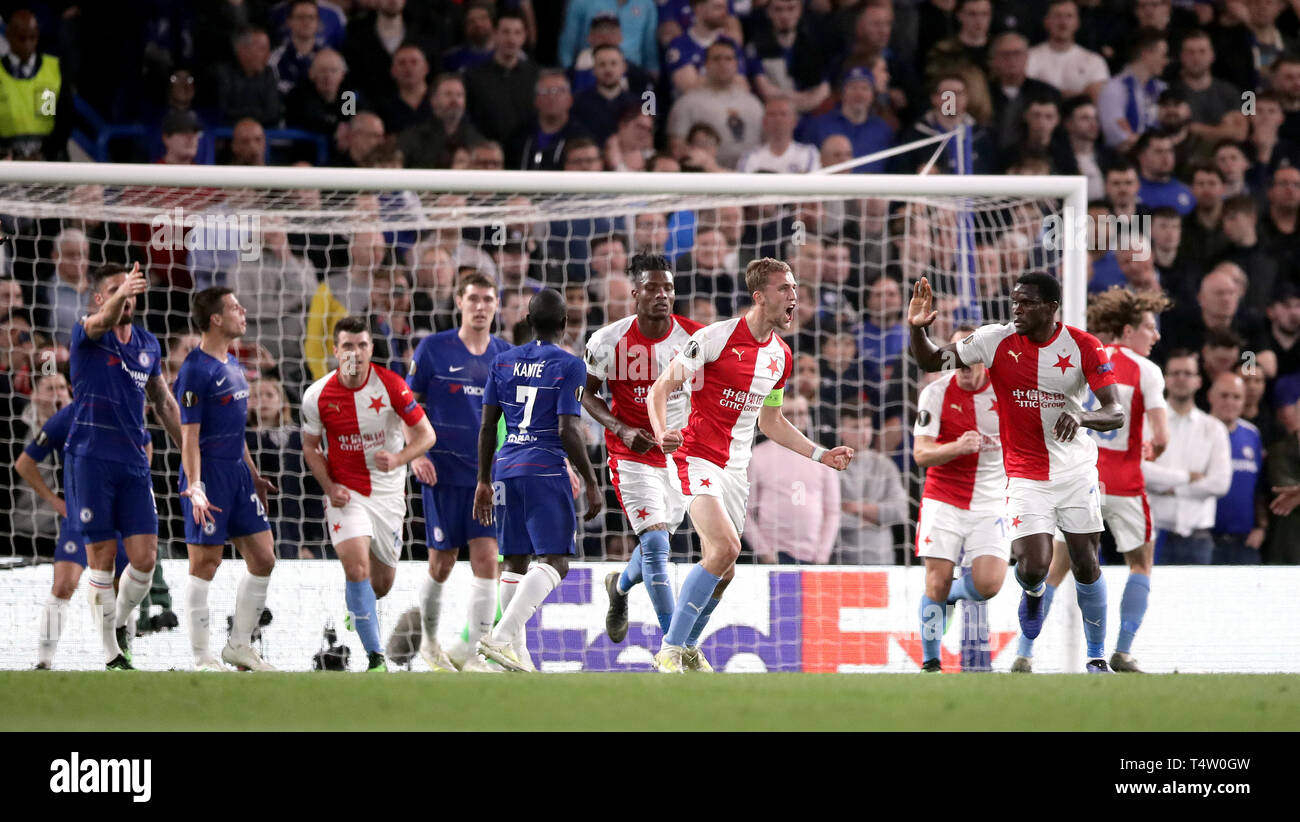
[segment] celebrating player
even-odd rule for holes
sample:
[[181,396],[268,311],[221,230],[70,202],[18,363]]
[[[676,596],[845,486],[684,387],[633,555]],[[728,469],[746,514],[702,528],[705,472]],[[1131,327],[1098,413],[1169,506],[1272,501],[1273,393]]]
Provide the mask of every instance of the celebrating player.
[[[670,262],[663,255],[639,254],[632,257],[626,268],[634,283],[632,293],[636,313],[597,330],[589,340],[586,353],[587,379],[582,407],[605,428],[610,476],[619,501],[640,542],[621,575],[612,571],[604,580],[610,603],[605,626],[612,642],[622,642],[628,630],[627,601],[629,589],[643,580],[663,631],[667,632],[675,605],[669,574],[669,537],[685,515],[684,499],[673,485],[675,478],[649,427],[646,400],[649,388],[702,325],[671,313],[675,297],[674,276]],[[689,394],[681,389],[668,399],[668,425],[675,430],[684,426],[689,408]],[[611,405],[597,394],[606,381],[610,388]]]
[[478,641],[492,629],[496,608],[498,549],[495,530],[473,518],[473,496],[477,478],[477,435],[481,422],[484,391],[495,357],[510,348],[509,343],[489,333],[498,305],[495,285],[481,274],[473,273],[459,280],[454,299],[462,320],[460,326],[424,338],[417,347],[407,381],[417,400],[423,404],[438,439],[428,455],[415,458],[411,468],[421,484],[430,570],[419,591],[423,631],[420,654],[433,671],[457,671],[453,661],[437,642],[442,588],[456,563],[459,548],[469,545],[471,573],[467,643],[471,653],[463,669],[501,671],[486,665],[474,651]]
[[334,355],[340,366],[312,384],[304,395],[302,405],[304,459],[329,501],[326,511],[327,529],[345,572],[348,615],[368,655],[368,672],[387,671],[379,639],[377,599],[387,594],[393,583],[400,554],[406,507],[406,465],[434,445],[436,437],[427,417],[405,382],[392,371],[371,363],[373,345],[365,318],[350,315],[339,320],[333,329]]
[[[527,319],[536,336],[532,342],[509,349],[495,358],[484,394],[482,420],[478,441],[478,479],[474,502],[474,515],[484,526],[495,521],[506,572],[523,576],[516,585],[502,585],[502,617],[493,632],[479,641],[477,651],[511,671],[530,671],[515,646],[522,641],[525,623],[568,572],[568,557],[576,553],[574,496],[564,462],[566,455],[585,483],[588,521],[599,515],[603,496],[584,446],[580,418],[585,381],[583,361],[558,347],[568,323],[564,298],[553,289],[544,289],[531,298]],[[504,414],[508,434],[494,461],[498,423]],[[536,555],[540,560],[529,568],[530,557]]]
[[[91,611],[101,626],[106,665],[109,670],[132,670],[129,658],[130,616],[150,589],[157,553],[157,520],[147,448],[144,412],[146,398],[176,445],[181,444],[180,412],[160,372],[160,345],[153,335],[131,321],[137,297],[146,292],[149,282],[136,263],[129,272],[113,263],[99,268],[91,276],[94,311],[73,327],[70,349],[74,413],[65,448],[65,487],[69,514],[78,518],[86,542]],[[115,559],[119,534],[129,559],[116,598],[112,596]]]
[[[61,487],[59,467],[42,469],[41,465],[51,453],[57,454],[56,463],[61,458],[74,413],[67,382],[63,375],[57,371],[50,374],[37,374],[33,379],[32,409],[39,409],[44,399],[56,410],[41,425],[36,437],[26,446],[15,462],[14,469],[57,514],[59,519],[51,594],[42,609],[39,626],[39,642],[37,670],[51,669],[70,601],[87,562],[84,538],[79,531],[77,518],[68,519],[66,502],[45,481],[49,476],[57,487]],[[119,537],[115,563],[115,575],[120,576],[128,562],[124,545]]]
[[[788,265],[770,257],[752,261],[745,270],[745,285],[754,303],[740,318],[718,322],[700,329],[649,390],[649,418],[658,446],[673,456],[682,492],[688,499],[690,517],[702,541],[703,557],[683,582],[670,624],[654,662],[657,671],[679,674],[687,669],[687,658],[697,654],[697,622],[708,619],[731,576],[740,550],[749,487],[747,472],[756,427],[781,446],[841,471],[853,460],[853,449],[843,446],[828,450],[809,441],[782,413],[783,389],[793,367],[790,349],[774,330],[790,328],[797,304],[796,281]],[[685,430],[669,428],[667,414],[668,400],[690,380],[692,384],[691,412]]]
[[[1170,438],[1163,374],[1147,357],[1160,336],[1154,318],[1168,307],[1169,300],[1162,292],[1114,288],[1093,297],[1088,310],[1088,323],[1102,338],[1115,341],[1107,346],[1125,417],[1124,425],[1112,432],[1093,435],[1099,449],[1098,469],[1102,490],[1102,516],[1131,570],[1121,600],[1121,624],[1115,651],[1109,665],[1116,672],[1141,672],[1129,651],[1146,612],[1154,554],[1151,519],[1142,467],[1144,456],[1144,418],[1151,422],[1150,460],[1162,454]],[[1069,566],[1062,555],[1054,558],[1041,604],[1044,618]],[[1022,635],[1012,671],[1031,672],[1033,640]]]
[[[1009,543],[1002,515],[1002,502],[1006,481],[1001,454],[998,402],[985,366],[978,362],[943,375],[920,392],[914,435],[914,454],[917,464],[926,468],[916,539],[917,555],[925,558],[926,582],[920,612],[924,672],[941,671],[941,645],[946,607],[964,599],[979,602],[989,599],[1001,589],[1009,560]],[[972,571],[953,583],[953,571],[963,551]],[[961,326],[952,337],[953,344],[977,330],[972,326]]]
[[[182,422],[182,471],[179,485],[190,571],[187,590],[188,626],[196,671],[227,671],[221,661],[245,670],[273,671],[250,644],[266,602],[270,574],[275,564],[273,539],[266,513],[266,494],[277,490],[258,473],[245,442],[249,386],[242,366],[229,349],[246,332],[246,312],[230,288],[216,287],[200,291],[193,300],[192,317],[201,334],[200,344],[187,355],[179,370],[175,386]],[[246,561],[247,572],[238,585],[231,633],[218,661],[210,652],[208,593],[228,539]]]
[[[1103,656],[1106,618],[1106,588],[1097,557],[1102,522],[1096,444],[1089,436],[1075,436],[1080,426],[1108,432],[1123,426],[1125,418],[1108,354],[1093,335],[1055,320],[1060,300],[1060,284],[1047,273],[1034,272],[1021,275],[1011,293],[1013,322],[1003,325],[985,325],[959,342],[936,348],[923,330],[935,320],[930,285],[924,276],[916,283],[908,311],[912,353],[925,371],[982,363],[987,366],[997,400],[1007,482],[1004,519],[1012,538],[1012,552],[1016,558],[1016,580],[1025,591],[1018,611],[1023,634],[1035,639],[1043,627],[1045,582],[1052,556],[1052,536],[1057,527],[1064,533],[1076,579],[1079,605],[1084,617],[1089,673],[1110,673]],[[1097,411],[1083,411],[1090,386],[1102,406]]]

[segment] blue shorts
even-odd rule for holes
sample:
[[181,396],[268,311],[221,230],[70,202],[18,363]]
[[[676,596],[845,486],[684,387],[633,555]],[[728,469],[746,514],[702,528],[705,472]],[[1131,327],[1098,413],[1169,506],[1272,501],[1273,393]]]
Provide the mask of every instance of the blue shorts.
[[440,551],[457,550],[472,539],[484,537],[495,538],[497,533],[493,526],[484,526],[473,518],[474,487],[446,485],[440,484],[429,486],[421,483],[423,505],[426,527],[426,546]]
[[[84,569],[88,564],[84,538],[80,532],[69,519],[64,518],[60,520],[60,529],[54,560],[58,562],[72,562]],[[115,577],[120,576],[129,563],[123,540],[119,537],[117,541],[117,550],[115,560]]]
[[563,475],[556,477],[516,477],[494,482],[494,514],[500,553],[505,556],[534,555],[576,555],[576,511],[568,476]]
[[158,519],[152,486],[152,474],[147,466],[95,458],[90,456],[68,454],[64,465],[65,487],[69,517],[75,517],[87,544],[145,534],[158,535]]
[[[213,522],[201,526],[194,522],[190,497],[181,497],[182,513],[185,525],[185,540],[187,544],[204,545],[223,545],[231,538],[240,537],[271,530],[265,509],[257,495],[250,470],[243,460],[204,460],[202,473],[207,496],[211,504],[222,510],[211,512]],[[182,469],[178,489],[183,492],[189,485]]]

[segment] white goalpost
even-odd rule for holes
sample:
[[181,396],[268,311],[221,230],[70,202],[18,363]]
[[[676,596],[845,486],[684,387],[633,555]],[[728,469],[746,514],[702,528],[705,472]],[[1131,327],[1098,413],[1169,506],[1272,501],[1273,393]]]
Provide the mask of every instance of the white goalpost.
[[[631,312],[624,289],[610,287],[628,256],[644,249],[668,255],[677,269],[678,311],[703,321],[726,318],[746,305],[740,274],[749,260],[766,255],[788,260],[802,286],[800,315],[789,337],[796,359],[792,394],[807,398],[813,413],[813,437],[833,445],[839,414],[847,409],[871,421],[877,448],[897,467],[903,498],[891,523],[842,522],[826,568],[803,572],[750,568],[728,594],[704,642],[725,667],[777,670],[908,670],[921,579],[904,568],[861,567],[914,562],[910,544],[922,473],[910,460],[915,397],[925,380],[910,359],[900,325],[914,280],[929,278],[942,316],[931,336],[951,336],[955,325],[1008,321],[1010,284],[1024,271],[1043,270],[1061,279],[1063,322],[1085,327],[1088,251],[1083,243],[1045,241],[1044,221],[1086,218],[1085,177],[822,174],[675,174],[189,166],[3,162],[0,167],[0,274],[19,283],[26,305],[7,314],[0,374],[8,374],[0,435],[13,456],[35,435],[45,412],[32,388],[44,373],[65,367],[67,322],[85,296],[75,279],[102,262],[140,262],[154,282],[138,318],[163,341],[166,373],[189,351],[189,298],[204,285],[231,285],[249,311],[249,334],[237,354],[255,384],[248,443],[260,465],[285,492],[272,505],[279,562],[268,603],[276,619],[266,630],[270,661],[289,668],[306,666],[328,615],[341,625],[342,595],[334,585],[318,492],[301,462],[297,415],[302,389],[332,364],[321,338],[331,302],[372,317],[384,338],[385,362],[401,374],[419,338],[454,323],[449,291],[458,275],[475,268],[502,286],[500,335],[509,336],[532,287],[556,286],[570,302],[571,346],[578,349],[595,328]],[[645,669],[657,625],[642,594],[632,598],[634,627],[625,646],[599,642],[604,599],[595,570],[580,566],[530,628],[530,645],[545,669]],[[0,521],[0,559],[21,566],[54,556],[52,518],[9,471]],[[0,573],[0,627],[24,641],[0,652],[0,668],[29,666],[37,608],[48,592],[48,565]],[[151,419],[162,557],[181,560],[184,550],[176,489],[178,455]],[[621,562],[635,542],[608,486],[605,513],[579,534],[580,560]],[[896,611],[884,640],[840,628],[869,602],[887,600]],[[418,490],[411,490],[404,557],[424,559],[424,525]],[[184,664],[188,656],[180,631],[156,637],[156,667]],[[78,667],[94,636],[73,626],[64,634],[60,667]],[[414,599],[404,594],[403,573],[381,610],[385,634]],[[672,544],[677,568],[699,557],[688,528]],[[604,443],[592,424],[588,450],[603,475]],[[165,562],[168,582],[184,585],[183,565]],[[1014,624],[1014,605],[993,627],[995,633]],[[459,630],[459,612],[448,610],[444,630]],[[450,585],[468,584],[458,568]],[[172,642],[180,655],[165,663]]]

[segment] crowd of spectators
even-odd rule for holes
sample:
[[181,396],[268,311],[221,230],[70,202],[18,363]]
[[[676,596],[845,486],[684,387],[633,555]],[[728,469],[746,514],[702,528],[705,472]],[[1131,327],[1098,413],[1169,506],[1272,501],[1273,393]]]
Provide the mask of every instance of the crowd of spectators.
[[[1152,358],[1168,372],[1174,417],[1199,411],[1231,434],[1228,472],[1178,465],[1168,484],[1152,483],[1157,528],[1214,542],[1221,561],[1300,561],[1300,495],[1271,489],[1300,483],[1300,3],[1295,0],[567,0],[286,0],[0,4],[0,150],[10,159],[79,159],[77,96],[111,122],[141,125],[141,135],[112,143],[113,159],[174,164],[318,165],[315,134],[335,167],[804,174],[955,129],[963,138],[858,165],[852,174],[1082,174],[1088,181],[1090,217],[1150,218],[1144,242],[1089,253],[1089,292],[1119,286],[1162,289],[1171,299]],[[409,192],[355,196],[347,206],[376,220],[353,231],[330,233],[263,220],[250,257],[151,242],[149,225],[96,217],[100,204],[130,204],[131,195],[85,184],[68,192],[69,218],[0,215],[6,243],[0,286],[0,436],[18,446],[48,412],[49,370],[66,364],[68,331],[87,307],[87,271],[102,263],[139,261],[153,279],[142,319],[165,343],[170,374],[192,346],[187,303],[197,287],[230,284],[248,309],[249,333],[238,353],[254,383],[248,441],[264,471],[286,491],[275,509],[282,555],[320,553],[319,499],[303,474],[294,409],[305,386],[331,369],[329,328],[344,313],[370,316],[377,361],[403,372],[419,336],[454,326],[453,284],[469,270],[501,283],[499,334],[516,340],[529,292],[547,284],[563,290],[570,307],[569,347],[577,352],[594,328],[632,312],[631,295],[619,272],[637,249],[667,253],[677,267],[677,311],[704,323],[734,315],[747,304],[737,274],[755,256],[787,258],[800,281],[800,308],[787,338],[795,354],[791,416],[822,444],[849,443],[864,453],[835,489],[801,477],[798,518],[797,539],[753,514],[750,544],[761,559],[807,562],[900,562],[921,481],[903,424],[922,378],[907,364],[903,313],[912,282],[923,274],[939,280],[962,268],[954,209],[877,199],[710,208],[422,231],[382,228],[423,204]],[[958,320],[1006,320],[1008,290],[1020,272],[1054,265],[1042,239],[1042,211],[1013,205],[970,233],[975,292],[967,303],[940,286],[940,337]],[[234,194],[195,188],[148,202],[213,214],[239,211]],[[613,513],[583,546],[587,554],[617,556],[630,545]],[[1186,491],[1219,502],[1218,517],[1156,500]],[[320,208],[321,191],[297,191],[286,208]],[[156,459],[175,477],[175,452],[156,434]],[[792,490],[755,484],[755,499],[792,499]],[[454,209],[468,201],[448,194],[432,205]]]

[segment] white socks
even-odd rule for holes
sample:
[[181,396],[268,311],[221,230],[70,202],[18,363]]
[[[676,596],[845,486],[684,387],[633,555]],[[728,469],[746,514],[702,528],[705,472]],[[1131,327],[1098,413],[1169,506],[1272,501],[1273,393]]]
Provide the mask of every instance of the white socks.
[[194,659],[197,665],[209,656],[210,614],[208,603],[208,593],[211,582],[190,574],[186,591],[187,620],[189,635]]
[[[531,567],[521,582],[517,584],[517,588],[493,634],[494,640],[512,643],[523,633],[524,625],[550,593],[560,584],[561,578],[557,570],[550,565],[539,561]],[[503,592],[506,574],[503,573]]]
[[44,606],[41,614],[39,626],[39,641],[38,662],[47,668],[51,667],[67,614],[70,600],[57,598],[51,593]]
[[152,569],[147,572],[139,570],[131,563],[120,577],[116,609],[116,627],[127,627],[132,612],[138,607],[150,590],[153,573]]
[[435,645],[438,643],[437,632],[440,617],[441,599],[443,584],[426,575],[423,580],[419,594],[419,602],[422,626],[422,643],[431,643]]
[[253,632],[257,627],[266,602],[270,576],[256,576],[246,573],[240,581],[237,591],[234,616],[229,644],[236,647],[246,647],[250,645]]
[[116,641],[116,603],[113,588],[113,570],[103,570],[89,569],[87,590],[93,619],[100,623],[106,665],[122,653]]
[[477,643],[482,637],[490,635],[493,625],[496,607],[496,579],[472,577],[468,611],[468,644],[471,649],[477,648]]

